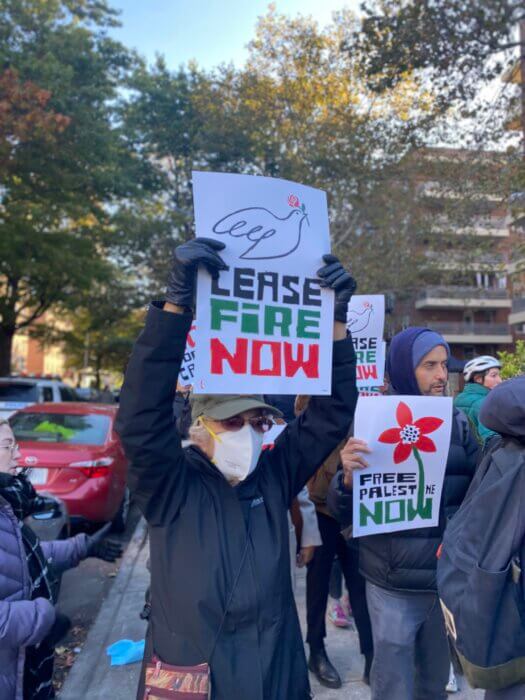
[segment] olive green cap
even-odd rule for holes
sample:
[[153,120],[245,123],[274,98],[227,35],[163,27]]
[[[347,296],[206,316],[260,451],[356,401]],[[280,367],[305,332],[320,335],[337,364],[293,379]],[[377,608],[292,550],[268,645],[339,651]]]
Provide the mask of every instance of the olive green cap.
[[195,420],[200,416],[204,415],[216,420],[223,420],[252,409],[264,409],[277,416],[283,416],[279,410],[265,402],[262,395],[240,395],[218,394],[192,394],[190,399],[192,414],[192,419]]

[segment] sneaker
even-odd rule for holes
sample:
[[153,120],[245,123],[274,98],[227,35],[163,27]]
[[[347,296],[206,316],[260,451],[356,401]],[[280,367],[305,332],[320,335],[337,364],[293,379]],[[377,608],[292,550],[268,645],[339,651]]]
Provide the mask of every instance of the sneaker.
[[447,693],[454,693],[458,692],[458,685],[456,677],[452,665],[450,666],[449,679],[446,688]]
[[336,627],[341,628],[346,628],[350,626],[350,622],[347,617],[343,608],[339,600],[334,600],[331,604],[330,609],[328,614],[328,618]]

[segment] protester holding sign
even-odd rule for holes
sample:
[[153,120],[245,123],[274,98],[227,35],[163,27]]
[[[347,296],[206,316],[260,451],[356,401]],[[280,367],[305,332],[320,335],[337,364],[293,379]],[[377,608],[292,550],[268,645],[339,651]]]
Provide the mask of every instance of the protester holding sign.
[[[193,395],[192,445],[183,449],[172,419],[173,396],[192,315],[197,269],[207,270],[218,283],[225,265],[219,254],[225,245],[215,240],[197,239],[177,247],[165,303],[152,303],[144,329],[134,347],[122,391],[117,425],[130,463],[129,486],[150,527],[152,609],[145,654],[145,671],[148,687],[175,676],[196,681],[203,698],[208,691],[208,664],[211,678],[211,697],[215,700],[305,700],[311,697],[305,656],[291,584],[287,513],[292,501],[323,460],[347,434],[356,404],[355,354],[351,338],[346,338],[346,309],[356,283],[332,255],[320,270],[316,284],[335,291],[335,314],[331,395],[313,398],[306,412],[277,439],[273,450],[261,450],[265,430],[271,426],[273,409],[258,395]],[[144,674],[138,698],[144,698]]]
[[[474,474],[477,460],[478,445],[471,433],[466,417],[454,408],[452,420],[452,429],[441,499],[439,523],[437,527],[415,529],[367,536],[360,539],[360,569],[366,579],[368,605],[372,623],[374,655],[370,679],[373,700],[444,700],[449,672],[449,652],[443,618],[436,592],[436,556],[448,518],[456,511],[463,499]],[[447,364],[450,354],[447,342],[436,332],[423,328],[407,328],[392,339],[387,362],[387,373],[393,393],[410,396],[440,397],[445,393],[448,376]],[[353,516],[353,501],[352,494],[354,471],[367,468],[368,445],[358,435],[349,439],[341,454],[343,471],[334,478],[329,494],[329,504],[345,529],[350,527]],[[416,425],[414,430],[405,430],[400,451],[411,450],[419,436]],[[383,399],[373,399],[374,405]]]

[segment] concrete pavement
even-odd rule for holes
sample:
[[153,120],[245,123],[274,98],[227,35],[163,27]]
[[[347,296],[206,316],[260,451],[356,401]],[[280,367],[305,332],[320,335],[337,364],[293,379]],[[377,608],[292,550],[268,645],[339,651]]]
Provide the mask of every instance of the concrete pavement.
[[[140,669],[140,663],[118,667],[110,667],[105,651],[107,646],[123,638],[138,640],[144,638],[146,624],[138,617],[143,605],[145,591],[149,583],[149,574],[146,568],[148,550],[145,523],[141,520],[126,552],[113,586],[88,636],[83,649],[70,672],[59,695],[61,700],[134,700]],[[343,678],[343,688],[338,690],[323,689],[312,676],[312,687],[316,700],[370,700],[370,690],[361,681],[364,661],[359,653],[357,635],[354,630],[337,629],[328,624],[327,650],[331,659]],[[296,578],[296,596],[299,614],[304,630],[305,610],[305,570],[298,570]],[[456,700],[482,700],[484,693],[467,688],[450,697]]]
[[97,618],[89,633],[83,648],[67,677],[58,697],[62,700],[135,700],[140,664],[111,667],[106,652],[106,647],[122,638],[136,640],[144,639],[147,624],[138,617],[144,602],[144,595],[149,583],[149,573],[146,567],[148,553],[146,524],[141,518],[124,556],[118,573],[108,596],[101,607]]

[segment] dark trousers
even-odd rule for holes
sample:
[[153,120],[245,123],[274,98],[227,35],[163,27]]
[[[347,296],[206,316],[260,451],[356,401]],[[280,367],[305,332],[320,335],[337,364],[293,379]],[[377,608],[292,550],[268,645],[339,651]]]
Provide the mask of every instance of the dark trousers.
[[358,571],[358,551],[356,543],[348,544],[341,535],[339,523],[331,517],[317,512],[318,525],[323,544],[316,548],[314,556],[307,569],[306,601],[307,605],[307,642],[313,650],[322,646],[326,633],[325,620],[332,564],[337,555],[341,565],[360,642],[361,653],[370,654],[373,650],[372,633],[366,598],[365,580]]

